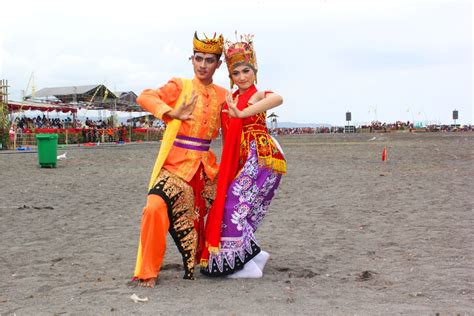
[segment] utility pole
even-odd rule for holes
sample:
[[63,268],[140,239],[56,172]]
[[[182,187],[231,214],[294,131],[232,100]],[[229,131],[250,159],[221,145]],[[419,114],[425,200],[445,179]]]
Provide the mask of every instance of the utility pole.
[[11,146],[10,141],[10,126],[8,106],[8,81],[3,79],[0,82],[0,149],[7,149]]

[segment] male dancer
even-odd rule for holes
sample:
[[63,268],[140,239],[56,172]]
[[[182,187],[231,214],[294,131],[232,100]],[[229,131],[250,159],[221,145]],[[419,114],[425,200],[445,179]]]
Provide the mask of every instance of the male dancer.
[[223,49],[223,36],[199,39],[195,32],[193,42],[193,54],[191,58],[195,76],[192,80],[180,78],[172,78],[167,84],[156,90],[150,89],[144,90],[137,100],[138,104],[144,109],[165,122],[167,126],[150,181],[147,202],[142,214],[141,233],[134,278],[139,280],[139,285],[145,287],[154,287],[158,276],[165,252],[167,230],[171,234],[183,258],[184,268],[184,279],[194,279],[194,265],[203,247],[203,219],[215,196],[216,184],[215,180],[218,168],[215,155],[209,147],[212,139],[217,137],[220,126],[220,113],[225,100],[226,89],[212,84],[214,72],[222,64],[220,59]]

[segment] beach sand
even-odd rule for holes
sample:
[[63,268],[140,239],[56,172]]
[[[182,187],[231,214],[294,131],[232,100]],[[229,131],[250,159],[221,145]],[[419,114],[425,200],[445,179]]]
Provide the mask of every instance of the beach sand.
[[[198,273],[195,281],[183,280],[180,255],[170,237],[163,268],[155,290],[128,286],[135,264],[141,212],[146,199],[146,188],[159,143],[131,144],[88,148],[73,146],[59,150],[58,155],[67,151],[67,159],[59,161],[56,169],[39,168],[36,153],[0,153],[1,190],[0,221],[0,315],[35,315],[179,314],[370,315],[470,315],[474,314],[474,260],[473,225],[474,133],[449,133],[329,134],[278,137],[288,160],[288,174],[284,177],[266,218],[256,235],[263,249],[272,255],[260,280],[209,279]],[[135,303],[129,298],[133,293],[149,301]],[[384,145],[387,149],[388,160],[382,163],[381,155]],[[213,148],[220,153],[220,141]]]

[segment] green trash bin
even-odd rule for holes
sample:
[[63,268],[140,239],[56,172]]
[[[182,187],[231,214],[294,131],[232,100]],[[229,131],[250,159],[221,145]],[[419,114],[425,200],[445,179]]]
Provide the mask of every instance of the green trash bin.
[[40,167],[44,167],[55,168],[57,161],[57,150],[58,134],[36,134],[36,138],[38,150],[38,158]]

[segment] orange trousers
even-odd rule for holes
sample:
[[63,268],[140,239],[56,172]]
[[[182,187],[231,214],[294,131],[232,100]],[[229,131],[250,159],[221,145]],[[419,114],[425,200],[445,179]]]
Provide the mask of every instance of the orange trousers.
[[157,277],[161,267],[165,253],[167,232],[169,232],[182,256],[184,265],[185,279],[194,279],[194,266],[204,245],[203,235],[204,225],[204,217],[214,198],[216,182],[208,179],[203,173],[202,168],[198,171],[191,181],[187,182],[164,169],[160,173],[156,185],[151,189],[147,198],[147,202],[142,214],[140,242],[134,278],[144,280]]
[[157,277],[164,258],[166,247],[166,238],[170,223],[168,215],[168,209],[166,204],[162,198],[158,195],[150,194],[147,198],[147,202],[142,214],[141,231],[142,257],[142,261],[140,275],[134,276],[139,279],[147,279]]

